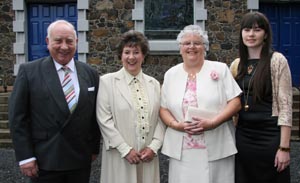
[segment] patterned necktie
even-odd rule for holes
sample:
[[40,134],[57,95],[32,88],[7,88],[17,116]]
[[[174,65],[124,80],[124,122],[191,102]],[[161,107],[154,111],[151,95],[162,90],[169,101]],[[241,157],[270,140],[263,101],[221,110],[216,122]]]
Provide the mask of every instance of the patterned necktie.
[[62,82],[62,86],[65,96],[66,101],[67,101],[69,109],[71,113],[75,110],[77,104],[74,86],[73,83],[70,73],[71,70],[66,66],[63,66],[62,69],[65,73],[64,78]]

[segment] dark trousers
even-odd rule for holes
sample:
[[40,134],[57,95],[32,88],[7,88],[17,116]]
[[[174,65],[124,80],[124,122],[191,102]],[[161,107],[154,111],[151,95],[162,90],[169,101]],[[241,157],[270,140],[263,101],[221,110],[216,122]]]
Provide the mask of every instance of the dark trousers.
[[37,178],[31,179],[31,183],[89,183],[89,182],[91,167],[88,167],[88,168],[72,170],[64,171],[55,171],[39,170],[39,175]]

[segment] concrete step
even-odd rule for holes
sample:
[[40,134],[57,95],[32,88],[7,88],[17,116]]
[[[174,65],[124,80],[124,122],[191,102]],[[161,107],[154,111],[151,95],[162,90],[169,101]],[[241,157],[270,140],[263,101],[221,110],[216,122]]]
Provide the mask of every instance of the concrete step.
[[298,136],[299,138],[299,126],[292,126],[291,136]]
[[291,141],[300,141],[300,137],[298,136],[291,136]]
[[292,108],[299,111],[300,106],[300,102],[298,101],[293,101],[293,107]]
[[293,117],[293,119],[296,118],[294,119],[299,119],[299,114],[300,114],[298,109],[293,109],[293,115],[292,113]]
[[299,118],[293,118],[292,125],[295,126],[299,126],[300,124],[300,122]]
[[8,120],[8,112],[0,112],[0,120]]
[[9,121],[7,120],[0,120],[0,129],[8,129],[9,127]]
[[300,99],[300,96],[299,95],[294,93],[293,96],[293,102],[299,103]]
[[12,140],[10,139],[0,139],[0,148],[12,148],[13,147],[12,142]]
[[293,117],[292,115],[293,119],[295,118],[299,118],[300,111],[298,110],[300,109],[294,109],[293,107],[293,114],[292,112]]
[[9,97],[11,93],[0,93],[0,104],[7,104],[8,102]]
[[9,129],[0,129],[0,139],[10,139],[11,138],[10,131]]
[[0,102],[0,112],[8,112],[8,104],[1,104]]

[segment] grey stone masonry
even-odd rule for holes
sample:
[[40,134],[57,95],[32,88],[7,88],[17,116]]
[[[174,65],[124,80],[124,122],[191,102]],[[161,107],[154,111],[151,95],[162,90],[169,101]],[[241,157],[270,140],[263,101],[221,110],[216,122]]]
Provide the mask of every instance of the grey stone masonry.
[[13,44],[15,41],[15,34],[13,31],[13,27],[12,25],[14,17],[14,13],[12,9],[12,1],[10,0],[1,0],[0,3],[0,87],[5,84],[6,85],[13,85],[13,66],[15,59],[14,55],[13,54]]

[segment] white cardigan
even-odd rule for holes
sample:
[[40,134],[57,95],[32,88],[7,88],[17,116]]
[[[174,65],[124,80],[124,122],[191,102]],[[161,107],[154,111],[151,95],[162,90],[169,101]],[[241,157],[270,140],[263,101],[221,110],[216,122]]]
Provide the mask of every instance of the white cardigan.
[[[231,74],[229,69],[226,64],[218,62],[205,60],[200,72],[197,75],[197,95],[198,107],[204,109],[208,109],[217,113],[221,112],[226,106],[228,101],[240,95],[241,91]],[[183,64],[181,63],[171,68],[165,73],[164,82],[162,88],[161,107],[166,108],[171,112],[178,122],[183,122],[184,120],[182,109],[182,101],[184,96],[188,75],[183,68]],[[205,131],[204,135],[208,152],[208,157],[209,161],[221,159],[237,153],[237,150],[235,144],[234,126],[232,120],[225,122],[213,130]],[[177,131],[171,128],[167,128],[162,149],[162,153],[170,157],[180,160],[181,158],[182,145],[184,132]],[[216,80],[212,79],[210,75],[212,71],[218,72],[218,79]]]

